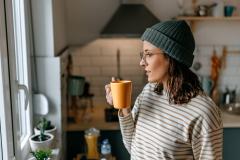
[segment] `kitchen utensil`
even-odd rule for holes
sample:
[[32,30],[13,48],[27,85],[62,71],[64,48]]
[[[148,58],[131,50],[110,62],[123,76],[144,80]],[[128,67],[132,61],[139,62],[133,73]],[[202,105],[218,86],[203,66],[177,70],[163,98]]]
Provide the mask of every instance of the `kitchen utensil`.
[[85,77],[81,76],[69,76],[68,83],[68,94],[72,96],[80,96],[84,93]]
[[184,14],[184,0],[177,0],[177,4],[179,9],[179,16],[183,16]]
[[211,76],[202,76],[201,78],[201,82],[203,90],[204,90],[207,95],[210,95],[211,91],[213,87],[213,82],[211,78],[209,77]]
[[224,15],[224,4],[223,0],[221,0],[217,2],[216,6],[212,8],[212,16],[217,17],[223,17]]
[[198,69],[199,71],[202,66],[201,62],[199,60],[199,49],[200,48],[196,47],[195,56],[195,62],[193,64],[193,68],[197,73]]
[[239,115],[240,113],[240,103],[229,103],[231,104],[226,104],[221,106],[221,109],[226,112],[232,114]]
[[120,51],[121,50],[117,49],[117,75],[116,79],[121,80],[122,79],[121,75],[120,71],[121,73],[120,68],[121,70],[120,65]]
[[232,16],[233,12],[236,8],[237,7],[230,5],[228,5],[224,7],[224,12],[225,16],[230,17]]
[[228,87],[226,87],[226,90],[223,94],[223,101],[222,99],[223,104],[226,104],[235,103],[236,99],[236,89],[231,90],[230,91]]
[[197,16],[206,16],[210,15],[210,13],[211,9],[217,5],[218,4],[214,3],[210,5],[201,5],[197,6],[197,7],[195,11]]

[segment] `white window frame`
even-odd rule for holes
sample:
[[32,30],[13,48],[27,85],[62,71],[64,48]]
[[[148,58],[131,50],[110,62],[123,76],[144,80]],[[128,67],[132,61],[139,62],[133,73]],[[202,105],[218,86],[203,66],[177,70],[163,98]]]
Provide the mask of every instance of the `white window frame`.
[[[30,31],[30,14],[29,16],[30,10],[30,0],[5,0],[6,8],[7,30],[9,58],[10,82],[11,92],[12,114],[13,126],[14,144],[15,156],[17,160],[26,160],[28,155],[30,151],[30,147],[28,139],[32,134],[32,114],[31,91],[28,95],[29,97],[29,101],[25,116],[26,120],[26,133],[23,139],[20,131],[21,131],[19,123],[19,118],[21,113],[19,111],[19,107],[24,107],[24,102],[18,100],[22,100],[22,96],[19,90],[19,83],[26,85],[29,91],[31,87],[31,83],[30,58],[30,52],[32,49],[31,44]],[[26,45],[26,48],[20,48],[27,54],[26,58],[22,63],[22,67],[28,71],[24,76],[24,80],[20,79],[18,83],[18,78],[19,76],[16,70],[16,57],[20,58],[19,57],[19,45],[16,41],[18,37],[22,40],[23,37],[26,37],[25,41],[23,40],[21,45]],[[15,24],[21,19],[26,22],[20,26],[26,30],[26,32],[18,30],[20,27]],[[24,3],[19,5],[15,6],[15,1],[21,1]],[[20,7],[18,9],[22,8],[24,10],[20,10],[20,12],[16,13],[16,7]],[[26,33],[22,36],[17,36],[19,32]],[[18,14],[25,14],[24,17]]]
[[1,109],[0,116],[1,130],[2,150],[2,156],[3,160],[13,160],[14,158],[14,145],[12,127],[12,118],[11,111],[10,92],[9,79],[8,58],[7,46],[6,29],[6,24],[5,15],[4,0],[0,0],[0,111]]

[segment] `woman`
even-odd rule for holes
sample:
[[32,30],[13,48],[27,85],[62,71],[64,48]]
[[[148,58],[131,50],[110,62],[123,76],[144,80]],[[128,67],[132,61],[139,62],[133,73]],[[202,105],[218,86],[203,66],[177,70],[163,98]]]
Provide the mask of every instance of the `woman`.
[[[144,159],[148,160],[167,159],[177,159],[190,160],[194,159],[211,160],[217,160],[222,159],[222,123],[219,109],[214,103],[203,91],[201,87],[197,76],[190,70],[193,60],[193,52],[195,48],[195,42],[191,30],[185,21],[177,21],[173,20],[160,23],[146,29],[141,38],[143,41],[143,52],[140,54],[141,58],[140,64],[144,69],[148,78],[148,82],[136,100],[133,109],[128,108],[119,110],[119,120],[124,144],[130,154],[131,159]],[[111,90],[109,84],[105,86],[106,92],[106,96],[108,103],[112,104]]]

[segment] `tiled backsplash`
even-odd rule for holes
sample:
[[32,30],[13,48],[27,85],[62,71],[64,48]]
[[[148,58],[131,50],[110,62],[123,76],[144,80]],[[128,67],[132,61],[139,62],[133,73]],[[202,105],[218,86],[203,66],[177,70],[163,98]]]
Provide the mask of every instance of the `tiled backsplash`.
[[[133,102],[138,94],[140,93],[143,87],[146,82],[146,78],[142,69],[139,65],[140,60],[139,53],[142,49],[142,42],[138,39],[115,39],[111,38],[109,39],[98,39],[86,45],[82,46],[72,47],[70,51],[72,55],[73,59],[73,74],[85,76],[87,81],[91,83],[91,92],[95,94],[94,101],[94,105],[107,105],[105,98],[105,92],[104,85],[110,82],[112,76],[117,76],[117,50],[120,49],[120,71],[122,79],[129,79],[133,81]],[[226,68],[222,72],[220,76],[219,82],[219,87],[220,91],[224,91],[227,85],[231,90],[237,87],[237,93],[239,93],[240,85],[240,53],[236,54],[229,53],[226,59]],[[197,72],[197,74],[202,75],[210,75],[211,61],[211,56],[213,52],[213,46],[198,46],[198,50],[195,50],[195,57],[194,62],[198,61],[203,65]],[[215,46],[218,56],[222,56],[222,50],[223,46]],[[240,51],[240,46],[232,46],[227,48],[227,50],[235,51],[236,50]]]
[[87,81],[91,83],[91,92],[95,94],[94,101],[94,105],[107,105],[105,97],[105,90],[104,86],[111,81],[111,76],[117,76],[117,50],[120,49],[120,74],[122,79],[128,79],[133,81],[133,102],[138,94],[140,93],[145,83],[145,79],[143,70],[138,63],[140,62],[139,53],[142,49],[142,42],[138,39],[130,38],[132,39],[98,39],[86,45],[78,47],[72,47],[71,52],[73,59],[73,74],[85,76]]
[[[226,67],[221,70],[219,77],[219,90],[224,93],[226,86],[230,89],[236,89],[239,95],[240,83],[239,84],[240,78],[240,46],[227,46],[227,49],[228,53],[226,57]],[[210,75],[211,67],[211,57],[213,53],[215,47],[216,51],[218,57],[222,56],[223,46],[198,46],[199,51],[195,50],[195,57],[194,62],[198,61],[202,64],[202,68],[198,71],[196,73],[200,75]],[[231,53],[231,51],[235,51],[239,52],[239,53]]]

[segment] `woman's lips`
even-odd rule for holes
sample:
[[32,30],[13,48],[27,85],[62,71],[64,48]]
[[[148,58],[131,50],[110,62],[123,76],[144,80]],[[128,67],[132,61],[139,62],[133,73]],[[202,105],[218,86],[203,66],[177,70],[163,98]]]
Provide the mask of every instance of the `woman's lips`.
[[150,73],[150,71],[146,71],[146,75],[149,75]]

